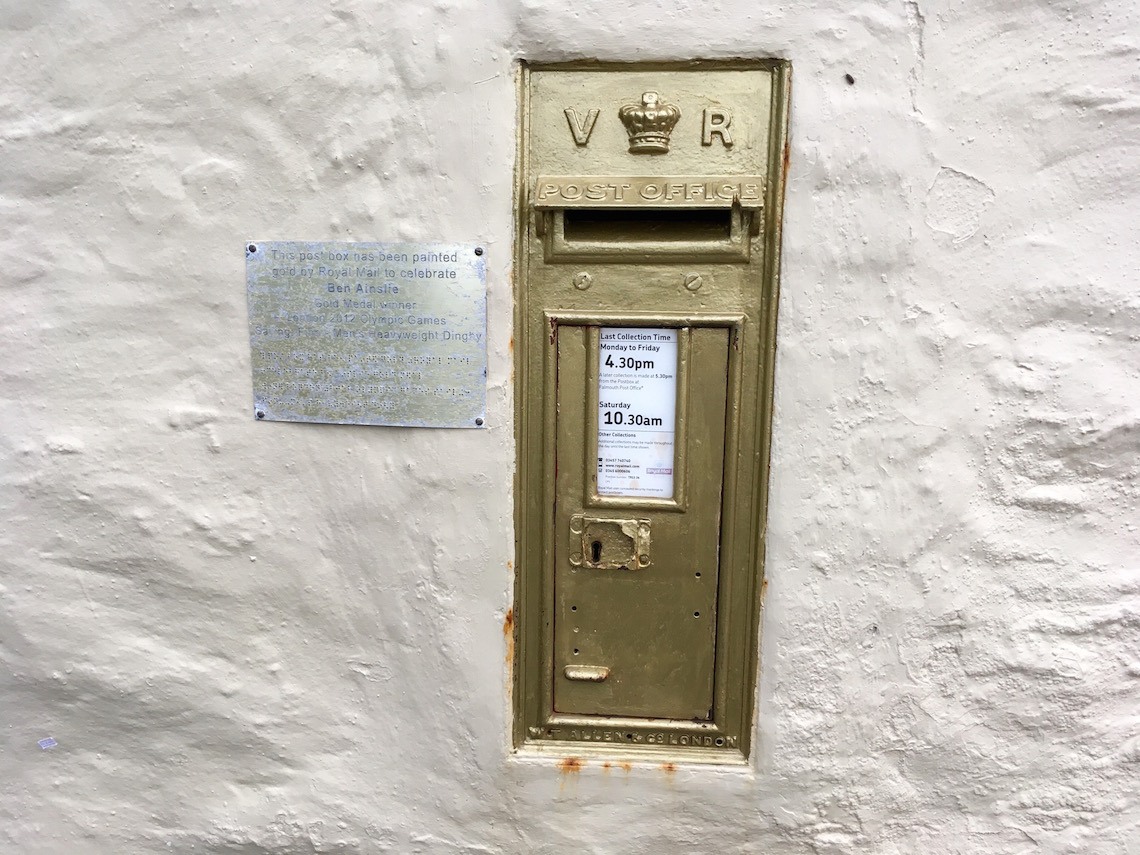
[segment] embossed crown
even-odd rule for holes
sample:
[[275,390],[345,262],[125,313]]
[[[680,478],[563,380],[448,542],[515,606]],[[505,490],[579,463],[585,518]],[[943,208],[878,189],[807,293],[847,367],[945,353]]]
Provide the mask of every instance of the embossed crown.
[[661,102],[658,93],[650,91],[643,93],[640,104],[626,104],[619,109],[618,114],[626,128],[629,136],[629,152],[634,154],[643,153],[659,154],[668,152],[671,132],[682,115],[678,107]]

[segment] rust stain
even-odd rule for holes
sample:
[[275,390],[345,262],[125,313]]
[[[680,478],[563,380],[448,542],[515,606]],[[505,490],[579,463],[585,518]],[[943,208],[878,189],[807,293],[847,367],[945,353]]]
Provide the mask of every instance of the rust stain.
[[632,771],[632,763],[628,762],[623,762],[619,764],[621,769],[627,774]]
[[602,766],[604,772],[608,774],[611,770],[613,765],[611,762],[605,761]]
[[578,757],[568,757],[559,762],[559,769],[562,774],[575,774],[579,773],[586,763]]
[[783,160],[782,164],[783,180],[786,185],[790,162],[790,145],[788,141],[785,141],[783,148]]
[[506,643],[506,664],[508,676],[506,683],[507,698],[511,698],[512,686],[512,676],[514,661],[515,640],[514,631],[514,618],[513,607],[507,609],[503,624],[503,632]]
[[514,347],[515,343],[514,340],[514,336],[512,335],[509,340],[508,345],[508,351],[512,354],[514,351]]
[[661,764],[661,768],[665,773],[671,777],[676,771],[676,765],[670,761],[665,763]]

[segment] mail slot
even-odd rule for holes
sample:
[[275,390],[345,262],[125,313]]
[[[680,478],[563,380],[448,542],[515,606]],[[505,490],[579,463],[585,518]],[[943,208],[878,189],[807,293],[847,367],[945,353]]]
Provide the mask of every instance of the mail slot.
[[521,76],[515,317],[517,442],[514,742],[519,750],[560,755],[616,754],[709,762],[744,762],[748,756],[757,675],[783,180],[790,69],[784,60],[662,64],[525,65]]

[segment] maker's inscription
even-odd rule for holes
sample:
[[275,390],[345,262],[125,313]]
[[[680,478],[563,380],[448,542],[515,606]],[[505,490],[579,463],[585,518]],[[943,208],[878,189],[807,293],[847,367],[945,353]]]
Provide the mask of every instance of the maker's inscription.
[[533,727],[527,731],[531,737],[559,740],[678,746],[700,748],[728,748],[733,749],[738,747],[738,739],[733,736],[682,733],[674,731],[650,731],[632,728],[628,730],[578,727],[553,727],[544,729]]
[[485,419],[486,359],[486,311],[485,266],[481,249],[467,245],[249,241],[246,245],[248,299],[255,416],[260,419],[327,423],[435,427],[481,427]]

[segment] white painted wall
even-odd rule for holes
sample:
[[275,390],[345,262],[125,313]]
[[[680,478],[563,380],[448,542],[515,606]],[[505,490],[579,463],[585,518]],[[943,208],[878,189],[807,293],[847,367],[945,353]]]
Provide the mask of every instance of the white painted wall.
[[[420,3],[308,0],[2,0],[0,111],[0,555],[0,851],[16,853],[806,853],[1140,853],[1140,307],[1136,218],[1140,211],[1140,9],[1133,0],[626,2],[515,0]],[[795,73],[757,752],[751,772],[587,766],[576,774],[507,758],[508,668],[503,626],[512,584],[511,204],[515,59],[736,57],[789,56]],[[481,241],[490,251],[490,430],[457,432],[255,423],[252,419],[242,246],[244,238]]]

